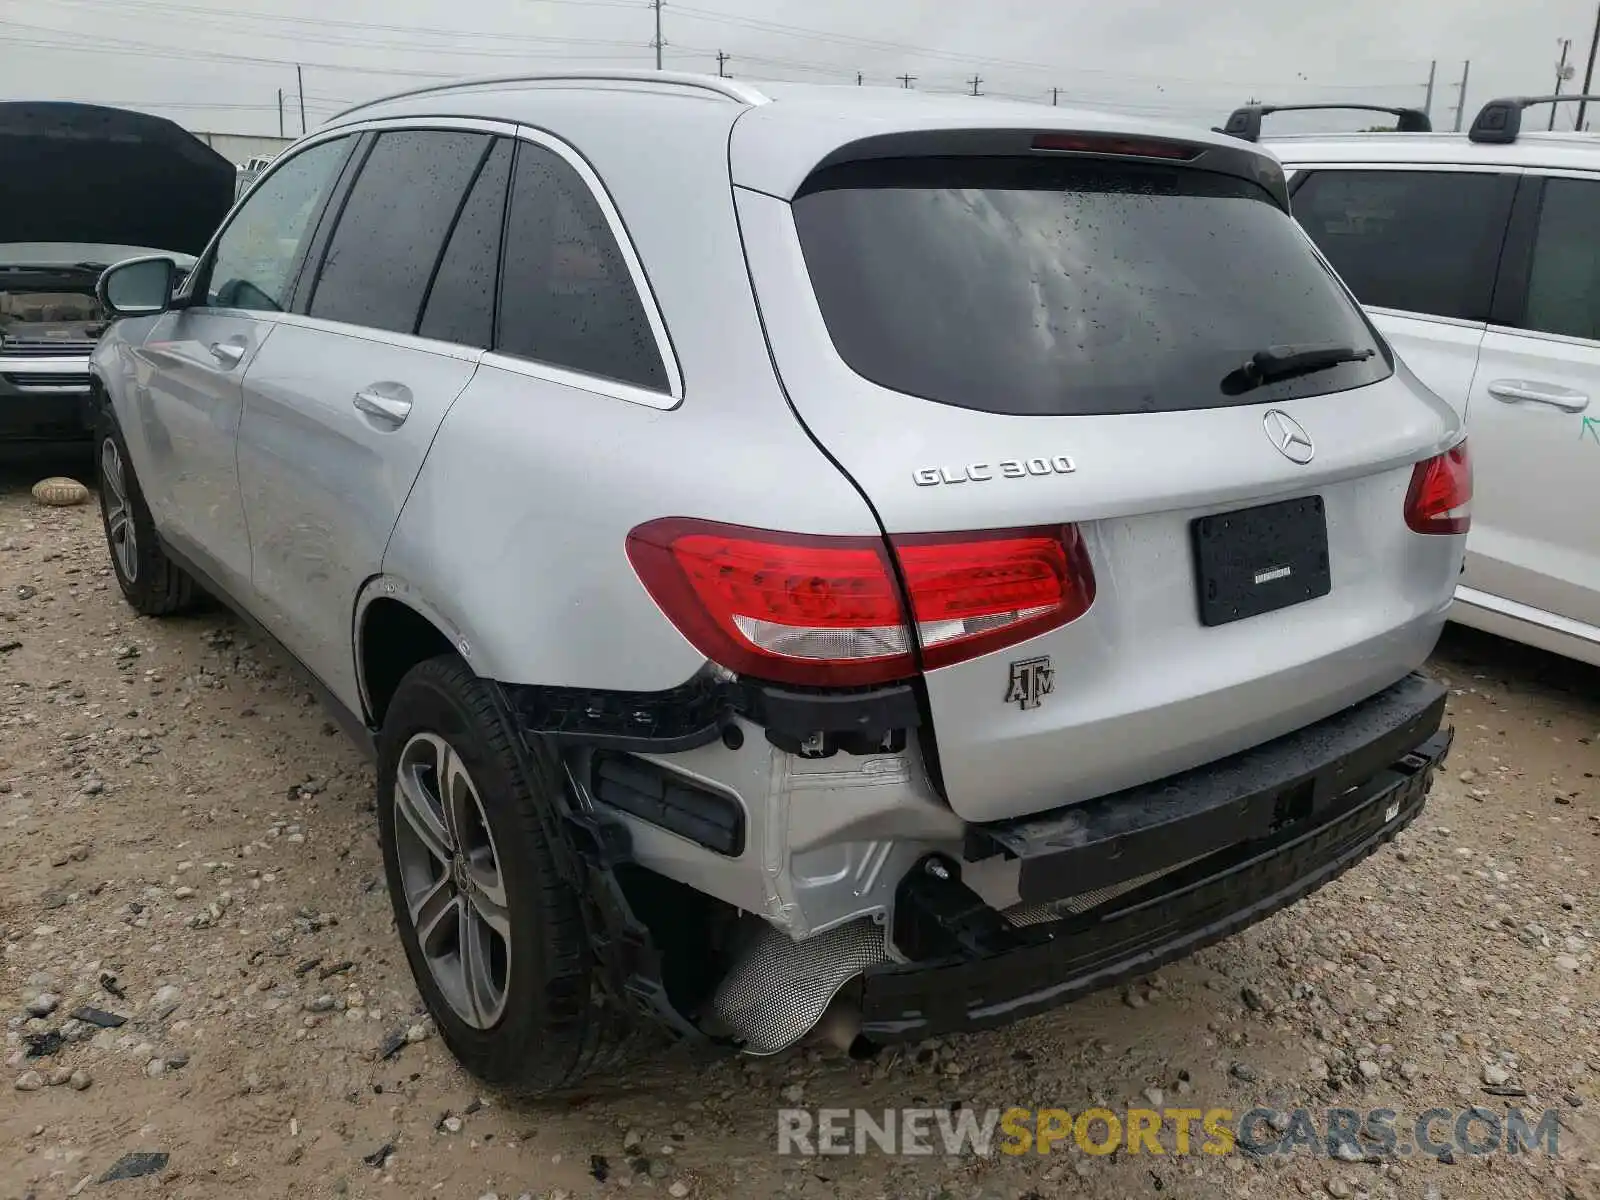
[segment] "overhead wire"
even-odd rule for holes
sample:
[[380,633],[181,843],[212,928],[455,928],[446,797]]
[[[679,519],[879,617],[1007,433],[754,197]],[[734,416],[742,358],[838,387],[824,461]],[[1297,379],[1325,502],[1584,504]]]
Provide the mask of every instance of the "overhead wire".
[[[248,30],[248,36],[368,51],[462,58],[535,60],[587,65],[613,65],[634,55],[646,62],[653,49],[648,43],[609,38],[494,32],[302,17],[244,9],[220,13],[169,0],[50,0],[51,13],[65,6],[123,13],[130,11],[182,16],[209,29],[222,20],[231,30],[240,19],[280,27]],[[953,51],[819,29],[674,3],[672,15],[741,32],[786,37],[907,58],[974,66],[989,66],[1059,78],[1114,75],[1122,82],[1188,83],[1177,95],[1127,97],[1047,87],[1036,91],[984,88],[983,95],[1048,104],[1053,95],[1071,106],[1097,106],[1137,113],[1190,116],[1211,106],[1195,93],[1235,94],[1241,85],[1226,82],[1047,63]],[[212,64],[233,63],[283,69],[292,67],[375,77],[450,80],[472,72],[321,61],[150,42],[96,33],[92,41],[78,41],[75,30],[17,20],[0,15],[0,25],[31,36],[7,37],[5,46]],[[724,49],[733,63],[846,82],[862,79],[854,66],[779,55],[668,42],[664,49],[671,58],[715,57]],[[1249,81],[1248,87],[1374,93],[1418,88],[1419,84],[1368,83],[1323,85],[1302,78],[1291,81]],[[409,44],[391,39],[350,39],[332,35],[342,30],[480,41],[482,45]],[[528,0],[532,3],[650,11],[648,0]],[[925,73],[918,89],[941,94],[971,94],[966,84]],[[172,102],[167,107],[216,107],[209,102]],[[272,110],[277,105],[239,105],[239,110]],[[606,53],[578,54],[576,48],[602,48]],[[1,13],[20,0],[0,0]],[[308,106],[323,107],[307,93]],[[342,106],[352,101],[327,101]]]

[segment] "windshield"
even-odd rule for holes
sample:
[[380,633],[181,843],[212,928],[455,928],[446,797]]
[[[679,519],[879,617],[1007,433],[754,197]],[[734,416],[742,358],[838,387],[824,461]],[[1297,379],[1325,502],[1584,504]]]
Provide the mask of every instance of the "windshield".
[[[1260,402],[1341,391],[1386,378],[1393,366],[1366,319],[1316,256],[1304,234],[1260,187],[1241,179],[1192,169],[1086,160],[932,158],[854,163],[819,172],[796,199],[793,210],[812,283],[835,347],[852,370],[880,385],[938,402],[996,413],[1053,415],[1151,412]],[[1242,392],[1229,382],[1257,354],[1275,346],[1331,344],[1371,352]]]

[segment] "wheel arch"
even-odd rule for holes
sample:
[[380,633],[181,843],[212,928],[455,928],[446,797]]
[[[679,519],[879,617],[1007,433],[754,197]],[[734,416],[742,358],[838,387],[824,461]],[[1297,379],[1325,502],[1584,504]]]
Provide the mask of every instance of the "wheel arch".
[[473,649],[469,638],[403,580],[385,573],[368,580],[359,593],[354,611],[353,640],[356,676],[363,719],[373,728],[379,728],[401,678],[416,664],[443,654],[457,654],[472,667]]

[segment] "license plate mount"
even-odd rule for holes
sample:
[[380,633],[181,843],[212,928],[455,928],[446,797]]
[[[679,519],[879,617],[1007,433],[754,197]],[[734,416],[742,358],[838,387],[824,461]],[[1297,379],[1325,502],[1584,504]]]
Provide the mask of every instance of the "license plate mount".
[[1191,523],[1200,618],[1203,626],[1213,627],[1272,612],[1326,595],[1332,590],[1325,508],[1321,496],[1309,496],[1198,518]]

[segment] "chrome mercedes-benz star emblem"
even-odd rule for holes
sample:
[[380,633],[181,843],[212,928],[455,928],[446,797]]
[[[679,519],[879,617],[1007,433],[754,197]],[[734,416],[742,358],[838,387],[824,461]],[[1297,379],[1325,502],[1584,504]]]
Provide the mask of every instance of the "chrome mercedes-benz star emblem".
[[1293,462],[1304,465],[1313,459],[1315,452],[1314,444],[1309,434],[1299,423],[1281,410],[1271,409],[1263,417],[1265,430],[1272,444],[1287,458]]

